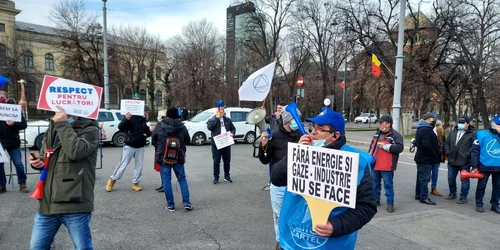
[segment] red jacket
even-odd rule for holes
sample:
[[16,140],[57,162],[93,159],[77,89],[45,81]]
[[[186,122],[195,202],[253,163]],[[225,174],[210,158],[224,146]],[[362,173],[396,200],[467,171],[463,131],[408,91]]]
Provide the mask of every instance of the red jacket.
[[[396,131],[391,128],[386,134],[380,133],[378,130],[375,135],[370,146],[369,153],[374,159],[375,162],[372,165],[376,171],[396,171],[398,159],[400,154],[404,148],[402,136]],[[389,151],[382,150],[382,146],[385,144],[391,144]]]

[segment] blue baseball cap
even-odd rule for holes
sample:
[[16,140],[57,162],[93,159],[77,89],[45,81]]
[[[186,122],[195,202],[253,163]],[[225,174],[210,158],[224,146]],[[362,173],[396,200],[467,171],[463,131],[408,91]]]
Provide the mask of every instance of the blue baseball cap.
[[342,134],[344,133],[345,126],[345,122],[343,117],[341,114],[330,109],[325,109],[319,114],[313,118],[306,118],[305,121],[311,122],[315,124],[323,126],[324,125],[329,125]]
[[498,115],[494,117],[493,120],[494,121],[496,125],[500,125],[500,115]]

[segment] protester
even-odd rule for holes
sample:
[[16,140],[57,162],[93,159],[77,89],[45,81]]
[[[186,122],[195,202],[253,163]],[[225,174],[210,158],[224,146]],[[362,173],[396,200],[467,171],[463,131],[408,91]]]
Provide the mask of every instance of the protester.
[[[270,125],[269,126],[271,130],[271,131],[275,131],[279,129],[284,125],[281,115],[282,110],[283,111],[286,104],[282,103],[279,103],[276,108],[276,112],[274,113],[270,116],[265,118],[265,122]],[[268,163],[269,175],[269,181],[267,185],[263,187],[262,188],[263,191],[268,191],[270,190],[272,170],[272,163]]]
[[[220,168],[221,156],[224,163],[224,181],[231,183],[233,182],[230,176],[231,147],[232,146],[228,146],[220,149],[217,149],[216,145],[214,140],[212,139],[211,146],[212,144],[213,170],[214,179],[213,181],[214,185],[219,183]],[[232,122],[230,118],[226,117],[224,111],[224,107],[220,107],[220,114],[218,113],[207,121],[207,127],[211,132],[211,138],[221,134],[228,133],[232,136],[236,133],[236,129]]]
[[[26,184],[27,176],[25,172],[24,167],[22,160],[22,156],[20,148],[20,144],[19,131],[23,130],[27,128],[27,124],[23,114],[21,114],[21,122],[15,122],[11,120],[4,121],[0,121],[0,142],[5,151],[9,154],[10,159],[12,162],[16,170],[17,178],[20,192],[24,193],[28,193],[29,191]],[[4,165],[4,163],[0,161],[0,194],[7,192],[6,185],[7,183]],[[0,104],[15,104],[15,101],[9,99],[6,91],[0,91]]]
[[141,179],[144,155],[144,147],[146,144],[147,138],[152,135],[150,128],[147,124],[147,118],[150,110],[148,106],[145,106],[144,111],[144,116],[131,115],[131,113],[126,113],[124,118],[118,126],[119,130],[126,133],[127,138],[123,150],[121,160],[108,181],[106,188],[107,192],[111,192],[117,180],[121,178],[126,168],[132,159],[133,157],[135,160],[135,165],[134,176],[132,180],[132,189],[136,191],[140,191],[143,189],[138,185]]
[[186,103],[184,103],[182,110],[182,116],[180,117],[181,119],[181,121],[185,121],[189,119],[189,111],[186,106]]
[[[283,107],[280,116],[284,124],[272,132],[273,138],[270,140],[267,132],[262,132],[261,137],[261,141],[259,149],[259,159],[262,164],[268,164],[272,166],[278,162],[283,158],[286,157],[287,152],[288,142],[292,142],[297,143],[301,137],[301,133],[298,130],[299,126],[293,118],[292,114],[286,111],[286,107]],[[279,249],[279,230],[278,226],[281,205],[286,187],[286,175],[282,176],[277,176],[270,185],[270,196],[277,244],[277,249]],[[301,115],[297,108],[297,114]]]
[[[319,237],[329,237],[328,242],[323,246],[318,238],[311,237],[303,238],[299,238],[300,232],[313,232],[309,212],[307,204],[302,196],[293,194],[288,191],[285,192],[279,219],[280,243],[281,248],[288,250],[299,248],[295,240],[307,241],[313,249],[332,249],[333,245],[337,249],[354,249],[356,244],[357,231],[369,222],[377,212],[373,189],[373,184],[370,173],[369,164],[369,155],[366,153],[352,147],[346,145],[346,138],[344,133],[345,123],[341,114],[326,108],[318,116],[305,120],[312,123],[311,127],[312,129],[311,135],[303,135],[299,141],[300,144],[324,147],[330,149],[335,149],[359,154],[359,175],[356,199],[356,205],[354,209],[348,208],[336,208],[331,212],[327,223],[315,225],[314,230]],[[277,178],[287,177],[287,158],[284,158],[273,167],[273,172],[272,177],[273,183]]]
[[478,170],[485,176],[478,181],[475,197],[476,197],[476,211],[480,212],[484,212],[483,203],[483,198],[490,175],[492,180],[492,191],[490,203],[491,205],[491,210],[500,214],[499,202],[500,194],[500,119],[500,115],[496,115],[490,122],[490,126],[487,130],[483,130],[476,132],[476,137],[472,147],[471,158],[472,168],[473,168],[472,172],[476,172]]
[[[161,164],[161,171],[163,188],[167,203],[166,209],[170,211],[175,211],[175,205],[171,182],[172,177],[171,174],[173,169],[180,186],[183,199],[183,205],[186,210],[192,210],[190,199],[188,184],[186,177],[184,165],[186,161],[186,144],[189,143],[190,139],[187,129],[179,119],[178,113],[175,108],[169,108],[166,115],[167,117],[156,125],[152,137],[152,142],[155,147],[156,154],[155,157],[155,162]],[[174,137],[174,139],[179,140],[180,144],[176,150],[177,155],[174,164],[169,164],[165,163],[164,159],[167,149],[166,144],[171,137]]]
[[[445,131],[442,124],[441,120],[437,120],[435,126],[433,130],[437,137],[440,151],[439,156],[440,154],[440,162],[444,164],[446,156],[444,151],[445,137]],[[439,165],[438,165],[434,167],[433,168],[431,174],[431,194],[438,196],[442,196],[442,195],[437,189],[437,184],[439,172]]]
[[415,199],[420,201],[421,203],[429,205],[437,205],[428,196],[428,184],[431,179],[431,171],[436,168],[439,168],[440,162],[440,153],[438,140],[436,135],[433,131],[436,121],[434,114],[430,113],[423,114],[422,120],[417,123],[417,129],[415,137],[415,141],[417,148],[414,159],[417,165],[417,171],[416,190]]
[[392,128],[393,120],[390,115],[383,115],[378,122],[380,122],[379,127],[373,139],[368,151],[374,160],[371,164],[371,173],[373,181],[375,195],[376,205],[380,207],[381,181],[383,178],[384,184],[385,195],[387,199],[387,204],[386,211],[390,213],[394,212],[394,189],[393,184],[394,172],[396,169],[400,153],[404,150],[403,139],[401,135],[397,131]]
[[95,169],[99,144],[99,126],[97,122],[89,119],[72,116],[68,116],[62,108],[58,106],[59,111],[54,114],[44,138],[40,156],[34,152],[34,156],[29,156],[29,161],[32,167],[42,169],[48,152],[54,151],[49,158],[47,175],[43,189],[43,195],[39,203],[39,209],[35,216],[31,238],[30,249],[50,249],[54,238],[61,225],[65,225],[72,239],[75,249],[93,249],[90,225],[91,217],[94,206]]
[[[475,132],[474,128],[470,123],[470,118],[466,116],[463,116],[459,118],[457,126],[449,134],[445,143],[444,148],[448,161],[448,175],[449,195],[444,199],[452,200],[457,198],[457,190],[456,177],[460,171],[470,171],[471,164],[470,160],[473,142],[475,138]],[[461,180],[461,188],[460,197],[457,203],[459,204],[463,204],[467,203],[467,198],[470,187],[470,179]]]

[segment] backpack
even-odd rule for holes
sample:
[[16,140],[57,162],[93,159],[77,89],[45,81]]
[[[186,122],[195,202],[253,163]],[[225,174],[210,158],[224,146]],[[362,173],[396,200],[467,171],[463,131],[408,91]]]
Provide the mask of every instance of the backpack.
[[180,148],[181,144],[179,138],[176,136],[169,136],[166,141],[165,146],[163,158],[163,162],[164,164],[172,166],[177,164]]

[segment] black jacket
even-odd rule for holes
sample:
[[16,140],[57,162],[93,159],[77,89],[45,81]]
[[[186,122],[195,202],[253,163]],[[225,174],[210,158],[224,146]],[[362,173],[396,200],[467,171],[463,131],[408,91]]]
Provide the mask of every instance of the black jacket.
[[[126,133],[126,138],[125,145],[135,148],[140,148],[145,146],[147,137],[150,137],[152,134],[145,118],[141,116],[132,116],[129,121],[124,117],[118,126],[119,131]],[[143,135],[146,134],[146,136]]]
[[155,163],[162,163],[164,154],[166,141],[169,136],[175,136],[179,138],[180,142],[180,147],[181,151],[178,156],[178,164],[185,164],[186,148],[186,144],[189,143],[190,139],[188,131],[184,124],[180,120],[168,118],[166,118],[160,122],[156,125],[152,135],[152,143],[155,147]]
[[278,129],[272,132],[273,136],[271,140],[269,140],[266,146],[262,147],[262,143],[260,144],[259,151],[259,159],[262,164],[266,164],[271,163],[273,165],[286,156],[287,152],[288,142],[292,142],[297,143],[302,135],[301,135],[300,131],[295,131],[289,132],[281,126]]
[[21,122],[15,122],[12,126],[8,126],[5,121],[0,121],[0,142],[4,148],[8,150],[15,149],[20,147],[20,142],[19,131],[23,130],[27,128],[27,124],[26,121],[23,116]]
[[270,125],[271,131],[273,131],[279,129],[282,125],[283,127],[283,122],[281,116],[279,119],[275,119],[277,118],[273,116],[270,116],[265,118],[265,122]]
[[[386,134],[384,134],[379,130],[377,129],[376,133],[373,138],[369,148],[368,153],[371,153],[372,151],[373,146],[381,140],[384,139],[382,140],[388,141],[391,145],[389,151],[392,155],[391,167],[391,171],[395,171],[398,163],[399,155],[404,149],[403,138],[399,132],[391,128],[390,129]],[[384,150],[380,148],[379,150]]]
[[[220,119],[215,116],[214,116],[207,121],[207,129],[211,131],[211,138],[221,134],[221,124]],[[225,128],[227,132],[231,132],[234,135],[236,135],[236,129],[232,122],[230,118],[223,116],[224,124]],[[215,142],[216,141],[212,140],[211,144],[215,146]]]
[[415,138],[417,149],[414,159],[417,164],[437,164],[441,162],[440,151],[440,146],[436,134],[435,134],[431,125],[421,120],[417,125],[417,129]]
[[465,165],[469,166],[471,165],[470,156],[471,158],[472,147],[475,137],[475,130],[473,126],[469,125],[468,129],[464,131],[464,133],[460,139],[457,144],[456,140],[458,132],[458,129],[453,129],[448,136],[445,142],[444,148],[445,154],[448,159],[448,164],[455,167],[460,167]]

